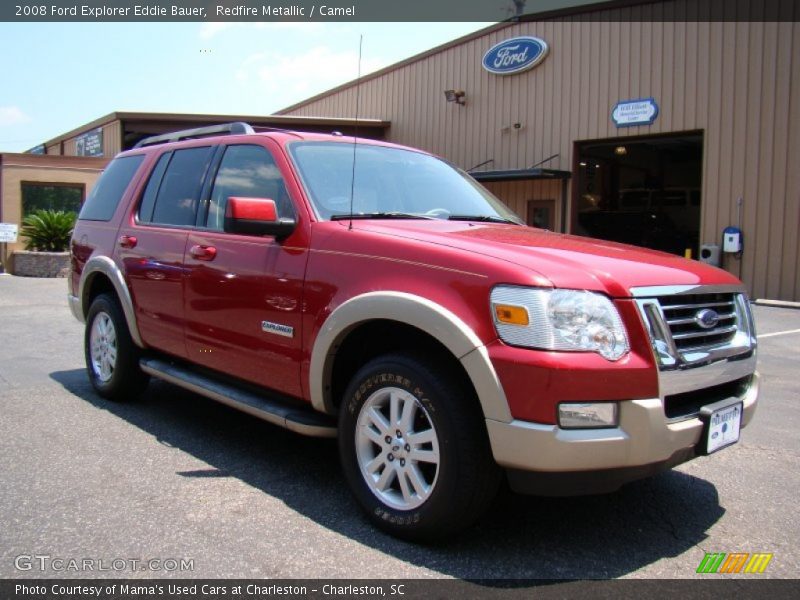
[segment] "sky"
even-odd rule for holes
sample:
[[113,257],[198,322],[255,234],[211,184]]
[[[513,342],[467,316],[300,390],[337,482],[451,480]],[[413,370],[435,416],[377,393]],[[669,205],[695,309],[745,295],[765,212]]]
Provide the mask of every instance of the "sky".
[[363,35],[361,72],[366,74],[486,26],[491,23],[208,23],[0,23],[0,56],[5,56],[0,84],[0,152],[21,152],[114,111],[266,115],[357,77],[359,37]]

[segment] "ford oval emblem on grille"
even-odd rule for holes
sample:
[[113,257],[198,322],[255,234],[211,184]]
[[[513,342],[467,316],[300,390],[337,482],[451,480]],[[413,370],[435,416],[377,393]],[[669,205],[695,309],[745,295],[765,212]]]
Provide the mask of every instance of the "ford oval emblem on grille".
[[694,320],[702,329],[710,329],[716,326],[719,322],[720,318],[718,313],[711,309],[706,308],[698,311],[694,316]]

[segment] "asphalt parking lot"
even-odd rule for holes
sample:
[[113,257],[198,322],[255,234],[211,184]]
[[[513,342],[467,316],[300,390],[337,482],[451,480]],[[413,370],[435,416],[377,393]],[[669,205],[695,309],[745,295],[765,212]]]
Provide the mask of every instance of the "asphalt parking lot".
[[[52,564],[18,559],[25,556],[102,561],[158,559],[161,568],[113,570],[104,577],[283,578],[692,578],[706,552],[767,552],[775,555],[762,577],[795,578],[800,566],[800,521],[795,517],[800,478],[800,310],[756,306],[762,386],[760,409],[737,445],[605,496],[551,500],[501,493],[490,514],[475,527],[446,544],[429,548],[398,541],[371,528],[351,498],[339,469],[334,441],[303,438],[164,383],[154,382],[138,404],[109,404],[93,393],[83,370],[82,327],[70,314],[65,301],[66,281],[0,277],[0,577],[87,577],[94,573],[55,570]],[[191,561],[191,568],[164,570],[180,559]]]

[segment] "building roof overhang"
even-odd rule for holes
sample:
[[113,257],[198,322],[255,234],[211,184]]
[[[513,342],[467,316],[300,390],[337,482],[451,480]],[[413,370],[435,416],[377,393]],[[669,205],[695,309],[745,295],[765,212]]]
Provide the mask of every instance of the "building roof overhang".
[[571,172],[562,170],[535,168],[530,169],[520,169],[498,170],[475,172],[468,173],[479,182],[490,182],[549,179],[564,180],[571,178]]
[[233,122],[245,122],[254,126],[290,129],[311,127],[354,128],[361,127],[385,130],[391,126],[391,121],[369,118],[315,117],[287,115],[235,115],[176,113],[139,112],[127,112],[115,111],[56,137],[44,142],[44,146],[51,146],[116,121],[128,124],[140,122],[155,123],[159,122],[167,125],[175,123],[202,124],[210,125]]

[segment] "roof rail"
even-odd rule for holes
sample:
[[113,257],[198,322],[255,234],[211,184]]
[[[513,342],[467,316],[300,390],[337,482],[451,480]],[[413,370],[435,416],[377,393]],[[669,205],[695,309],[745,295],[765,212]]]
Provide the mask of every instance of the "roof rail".
[[289,134],[294,136],[299,139],[303,139],[301,134],[294,130],[269,126],[255,125],[253,128],[255,132],[266,131],[271,131]]
[[242,134],[250,134],[254,133],[254,129],[248,124],[243,122],[233,122],[226,124],[183,130],[155,136],[150,136],[139,141],[134,147],[134,149],[152,145],[189,139],[193,139],[221,134],[227,134],[231,135]]

